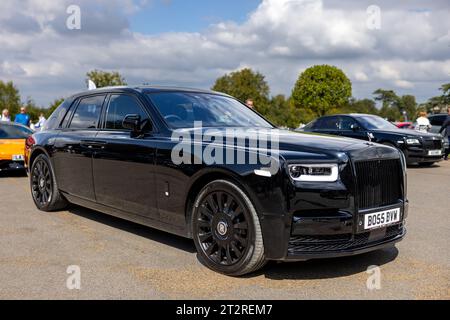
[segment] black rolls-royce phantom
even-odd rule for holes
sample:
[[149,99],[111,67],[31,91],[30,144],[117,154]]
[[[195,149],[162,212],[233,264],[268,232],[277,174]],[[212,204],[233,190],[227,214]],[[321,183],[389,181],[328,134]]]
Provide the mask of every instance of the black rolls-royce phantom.
[[159,229],[193,239],[201,262],[213,270],[230,275],[242,275],[260,269],[267,260],[302,260],[358,254],[393,245],[405,235],[404,221],[408,213],[405,158],[397,149],[365,141],[278,130],[261,116],[234,98],[221,93],[191,89],[141,86],[104,88],[78,94],[66,99],[49,118],[44,130],[30,137],[26,144],[32,198],[39,209],[45,211],[60,210],[73,203]]

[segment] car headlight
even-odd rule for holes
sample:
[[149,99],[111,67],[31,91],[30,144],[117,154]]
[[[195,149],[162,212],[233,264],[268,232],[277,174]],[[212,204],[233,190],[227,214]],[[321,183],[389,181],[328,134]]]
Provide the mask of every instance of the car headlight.
[[290,177],[295,181],[310,182],[334,182],[338,180],[339,174],[338,164],[293,164],[288,166],[289,170]]
[[420,144],[420,141],[418,139],[410,138],[411,139],[407,139],[406,142],[408,144],[414,145],[415,144]]

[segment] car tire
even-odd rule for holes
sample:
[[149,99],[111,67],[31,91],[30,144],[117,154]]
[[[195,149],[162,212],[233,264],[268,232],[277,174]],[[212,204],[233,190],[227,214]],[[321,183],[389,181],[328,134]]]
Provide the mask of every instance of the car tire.
[[216,180],[208,184],[201,190],[194,203],[192,217],[192,233],[200,262],[212,270],[230,276],[239,276],[253,272],[263,267],[266,261],[264,253],[264,246],[261,228],[258,215],[248,196],[233,182],[226,180]]
[[68,202],[60,193],[57,185],[55,175],[49,158],[45,154],[41,154],[36,157],[31,166],[30,175],[30,187],[33,200],[36,206],[39,210],[49,212],[63,209],[68,206]]

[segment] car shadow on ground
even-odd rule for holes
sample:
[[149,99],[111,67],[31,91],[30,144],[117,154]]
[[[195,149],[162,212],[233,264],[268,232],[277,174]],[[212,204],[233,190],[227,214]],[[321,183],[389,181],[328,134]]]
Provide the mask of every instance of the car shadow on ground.
[[261,270],[256,273],[261,274],[269,279],[276,280],[313,280],[344,277],[367,271],[369,266],[376,266],[380,267],[394,260],[398,255],[398,249],[393,246],[387,248],[359,255],[338,258],[318,259],[296,262],[283,262],[285,263],[270,262]]
[[115,228],[128,232],[153,241],[159,242],[172,247],[191,253],[195,253],[196,251],[195,246],[192,240],[188,239],[149,227],[142,225],[106,214],[96,211],[74,205],[70,205],[68,209],[69,212],[78,216]]
[[[262,269],[254,273],[244,276],[244,278],[251,278],[262,275],[268,279],[277,280],[307,280],[343,277],[367,271],[367,268],[372,265],[381,266],[394,260],[398,254],[397,248],[393,247],[354,256],[326,259],[316,259],[307,261],[295,262],[287,262],[279,263],[271,261]],[[85,208],[73,205],[71,205],[68,211],[72,214],[128,232],[150,240],[155,241],[193,254],[197,253],[192,239],[188,239],[135,223]]]
[[433,163],[433,165],[427,166],[416,164],[411,164],[407,166],[407,168],[408,170],[413,169],[411,170],[422,169],[431,169],[440,167],[439,163]]
[[24,170],[16,170],[12,171],[0,171],[0,178],[4,178],[19,177],[27,177],[27,172]]

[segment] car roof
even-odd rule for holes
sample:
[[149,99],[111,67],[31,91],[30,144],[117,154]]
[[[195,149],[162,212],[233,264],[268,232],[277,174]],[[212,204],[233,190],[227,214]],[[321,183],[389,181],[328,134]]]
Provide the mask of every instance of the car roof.
[[376,115],[370,114],[354,113],[351,113],[347,114],[342,114],[326,115],[319,118],[323,118],[330,117],[341,116],[349,116],[353,117],[370,116],[378,116]]
[[168,86],[160,86],[142,85],[137,86],[113,86],[100,88],[92,90],[86,91],[81,92],[74,95],[70,98],[77,98],[82,96],[95,94],[98,93],[112,93],[116,92],[145,93],[168,92],[179,92],[202,93],[213,94],[218,95],[231,97],[224,93],[203,89],[190,88],[186,87]]
[[440,113],[438,114],[433,114],[428,116],[429,118],[432,117],[442,116],[446,116],[449,114],[444,113]]

